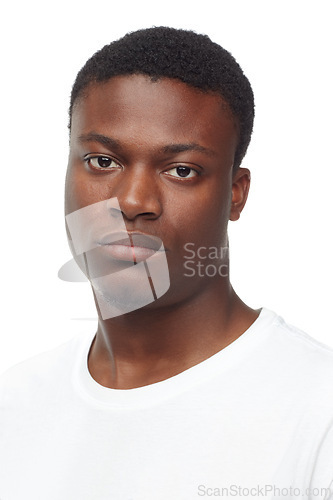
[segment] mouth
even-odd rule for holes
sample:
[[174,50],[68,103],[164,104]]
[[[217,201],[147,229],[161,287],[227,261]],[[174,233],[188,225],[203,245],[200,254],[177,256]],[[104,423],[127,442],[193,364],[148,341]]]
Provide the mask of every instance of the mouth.
[[120,261],[130,262],[136,264],[139,262],[147,260],[155,254],[164,251],[162,241],[160,238],[142,233],[134,232],[130,232],[126,233],[122,232],[123,233],[110,233],[102,237],[97,243],[112,259]]

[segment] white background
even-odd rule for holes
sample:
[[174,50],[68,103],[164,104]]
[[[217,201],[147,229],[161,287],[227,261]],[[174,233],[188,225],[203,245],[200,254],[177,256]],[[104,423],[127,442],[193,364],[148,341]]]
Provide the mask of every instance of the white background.
[[333,346],[332,311],[331,307],[333,270],[332,259],[332,97],[332,48],[331,1],[206,1],[202,2],[88,1],[65,2],[7,2],[2,11],[1,34],[1,264],[1,296],[0,371],[25,358],[69,339],[79,330],[95,329],[95,321],[79,320],[72,318],[95,318],[96,314],[88,284],[61,282],[57,277],[58,268],[71,257],[67,247],[63,217],[63,191],[68,149],[67,116],[70,90],[76,74],[89,56],[105,44],[135,29],[160,25],[191,29],[208,35],[234,55],[251,81],[256,97],[256,124],[251,146],[242,165],[252,170],[252,186],[247,206],[240,221],[230,224],[232,281],[237,292],[250,306],[271,308],[319,340]]

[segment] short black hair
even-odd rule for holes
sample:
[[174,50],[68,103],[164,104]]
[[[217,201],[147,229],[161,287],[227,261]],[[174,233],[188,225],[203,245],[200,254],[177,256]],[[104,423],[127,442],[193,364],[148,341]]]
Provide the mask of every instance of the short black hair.
[[92,83],[103,82],[120,75],[140,74],[149,75],[154,82],[163,77],[177,79],[204,92],[215,92],[220,94],[231,110],[239,128],[239,140],[235,155],[234,170],[239,166],[245,154],[251,138],[254,116],[254,99],[251,85],[239,65],[231,54],[219,45],[211,41],[207,35],[198,34],[192,31],[178,29],[167,27],[154,27],[128,33],[124,37],[105,46],[94,54],[86,63],[79,72],[72,88],[69,113],[70,119],[69,128],[75,101],[84,94],[84,90]]

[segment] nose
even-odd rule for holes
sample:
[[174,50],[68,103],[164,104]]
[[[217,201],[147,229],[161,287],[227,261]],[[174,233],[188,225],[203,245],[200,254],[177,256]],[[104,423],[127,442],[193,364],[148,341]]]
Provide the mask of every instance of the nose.
[[[121,173],[115,181],[113,187],[111,195],[117,197],[120,209],[125,220],[134,220],[139,217],[147,219],[156,219],[162,214],[162,208],[161,197],[158,184],[158,172],[152,171],[143,164],[137,168],[129,169]],[[113,211],[116,209],[109,207]]]

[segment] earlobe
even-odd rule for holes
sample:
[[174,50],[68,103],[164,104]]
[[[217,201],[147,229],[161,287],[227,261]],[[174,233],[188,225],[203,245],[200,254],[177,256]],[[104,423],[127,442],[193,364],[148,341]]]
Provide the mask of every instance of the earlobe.
[[249,170],[245,168],[238,168],[238,170],[234,173],[232,183],[232,196],[230,210],[230,215],[229,219],[232,221],[238,220],[247,200],[250,184],[250,180],[251,176]]

